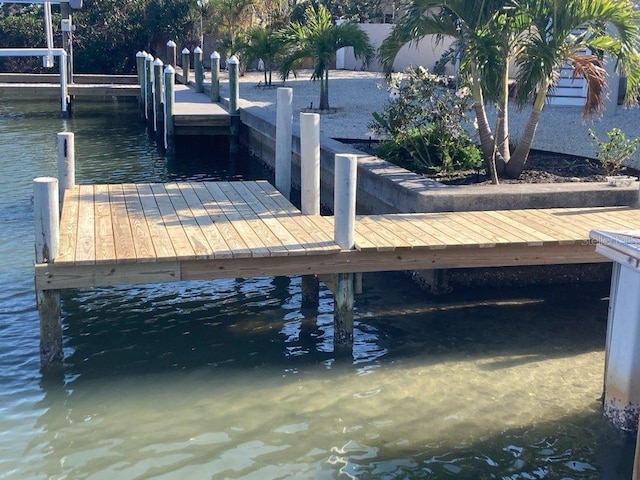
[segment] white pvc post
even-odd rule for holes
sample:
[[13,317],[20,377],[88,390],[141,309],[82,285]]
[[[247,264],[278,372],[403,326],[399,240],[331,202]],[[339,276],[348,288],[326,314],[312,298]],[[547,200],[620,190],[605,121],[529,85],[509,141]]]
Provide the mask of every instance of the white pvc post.
[[320,115],[313,113],[300,113],[300,134],[301,156],[301,210],[304,215],[320,215]]
[[173,66],[174,68],[176,67],[177,57],[177,47],[176,43],[172,40],[169,40],[166,45],[167,49],[167,53],[166,62]]
[[173,117],[175,100],[175,69],[169,64],[164,71],[165,88],[164,111],[164,145],[167,150],[172,150],[174,145],[174,121]]
[[[59,243],[59,216],[58,183],[57,179],[50,177],[40,177],[35,179],[33,184],[34,192],[35,253],[35,260],[37,264],[48,263],[54,260],[58,253]],[[40,322],[40,349],[41,363],[43,367],[58,363],[62,360],[62,331],[60,317],[60,292],[56,290],[36,290],[36,296]]]
[[163,72],[163,61],[158,57],[154,62],[153,66],[154,70],[154,90],[153,88],[154,96],[154,132],[160,132],[160,127],[164,120],[163,117],[164,110],[163,109],[163,85],[164,81]]
[[69,105],[69,101],[67,77],[67,53],[63,50],[60,51],[59,62],[60,82],[61,94],[61,107],[63,116],[70,116]]
[[194,50],[194,66],[196,89],[196,93],[204,93],[204,78],[203,57],[203,53],[201,47],[196,47]]
[[183,82],[184,85],[188,85],[189,81],[190,71],[190,51],[185,47],[182,51],[182,60]]
[[75,187],[75,155],[74,134],[70,132],[62,132],[57,134],[57,160],[58,172],[59,194],[59,202],[62,206],[65,190]]
[[334,214],[334,241],[343,249],[348,250],[354,248],[355,217],[356,207],[357,165],[357,156],[349,154],[335,154]]
[[219,71],[220,73],[220,55],[216,50],[210,55],[211,65],[211,91],[210,93],[212,102],[219,102],[220,100]]
[[292,98],[293,92],[292,88],[284,88],[282,87],[277,89],[276,116],[276,140],[275,163],[275,187],[288,199],[290,198],[291,182],[291,161],[292,139]]

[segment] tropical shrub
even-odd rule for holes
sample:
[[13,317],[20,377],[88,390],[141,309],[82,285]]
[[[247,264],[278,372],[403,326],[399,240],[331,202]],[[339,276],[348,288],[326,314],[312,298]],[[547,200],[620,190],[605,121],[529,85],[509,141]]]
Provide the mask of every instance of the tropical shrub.
[[588,130],[589,135],[596,145],[596,155],[607,175],[615,175],[622,169],[624,161],[628,159],[633,155],[640,144],[640,136],[632,139],[627,138],[624,132],[618,128],[613,128],[607,132],[608,141],[601,141],[592,129]]
[[374,120],[369,126],[375,134],[382,138],[376,153],[382,158],[399,165],[421,173],[430,173],[477,168],[482,164],[482,153],[472,140],[467,130],[471,121],[468,113],[472,110],[473,102],[469,89],[465,87],[457,89],[449,78],[431,73],[422,67],[415,69],[409,68],[393,79],[389,86],[390,98],[382,113],[373,113]]

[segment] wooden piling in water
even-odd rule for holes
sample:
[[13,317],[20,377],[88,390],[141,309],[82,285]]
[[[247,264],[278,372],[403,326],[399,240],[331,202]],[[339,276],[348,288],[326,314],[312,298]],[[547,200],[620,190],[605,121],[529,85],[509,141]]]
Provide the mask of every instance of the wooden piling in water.
[[164,71],[165,88],[164,109],[164,145],[167,151],[174,151],[175,139],[174,119],[175,89],[175,69],[169,64]]
[[153,98],[154,110],[153,125],[155,133],[159,133],[163,130],[162,126],[164,122],[164,118],[163,97],[164,93],[163,88],[164,79],[163,74],[163,61],[158,57],[153,63],[154,77],[153,92],[154,96]]
[[190,51],[186,47],[182,50],[181,54],[183,78],[183,84],[188,86],[190,74]]
[[138,101],[142,112],[142,107],[144,104],[144,87],[145,83],[144,69],[146,56],[146,52],[138,51],[136,54],[136,69],[138,84],[140,88],[140,92]]
[[145,119],[149,122],[153,121],[153,66],[154,58],[151,54],[147,54],[145,65],[146,86],[145,89]]
[[176,43],[172,40],[169,40],[166,45],[167,52],[166,55],[166,62],[175,68],[177,66],[176,61],[177,63],[177,47]]
[[275,164],[275,187],[288,199],[290,199],[291,181],[291,161],[292,139],[292,99],[293,89],[282,87],[277,89],[276,112],[276,141]]
[[194,50],[194,68],[196,92],[199,93],[204,93],[204,76],[203,57],[203,53],[201,47],[196,47]]
[[[320,115],[312,113],[300,113],[301,174],[301,212],[305,215],[320,215]],[[302,275],[302,308],[316,308],[319,304],[319,278],[315,275]]]
[[229,71],[229,112],[231,116],[230,139],[229,138],[230,149],[230,153],[239,153],[239,129],[240,125],[239,110],[238,106],[239,102],[239,62],[236,56],[232,55],[228,60],[227,63]]
[[211,91],[210,93],[212,102],[220,102],[220,87],[219,83],[220,61],[220,57],[219,52],[215,51],[210,55],[211,65]]
[[[58,180],[51,177],[39,177],[34,180],[34,212],[35,234],[35,263],[47,263],[53,260],[58,253],[59,241],[59,203]],[[40,324],[40,352],[41,364],[44,368],[61,363],[63,357],[62,352],[62,338],[60,296],[60,290],[36,290],[36,298]]]

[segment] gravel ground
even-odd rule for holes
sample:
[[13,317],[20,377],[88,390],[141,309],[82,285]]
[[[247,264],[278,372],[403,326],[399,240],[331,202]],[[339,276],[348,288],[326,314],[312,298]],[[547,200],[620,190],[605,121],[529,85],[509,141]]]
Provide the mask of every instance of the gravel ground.
[[[372,121],[372,112],[381,112],[388,99],[387,85],[381,73],[340,70],[332,70],[329,76],[329,106],[340,109],[337,113],[323,114],[321,118],[321,131],[329,137],[342,139],[369,139],[370,135],[368,124]],[[581,107],[547,105],[542,113],[534,142],[533,149],[590,157],[595,157],[594,146],[586,131],[592,127],[600,139],[606,139],[606,132],[613,127],[621,128],[629,137],[640,136],[640,109],[625,109],[618,106],[615,112],[607,112],[602,116],[583,120]],[[310,81],[311,70],[300,70],[296,79],[292,77],[283,84],[276,73],[273,77],[277,86],[293,88],[294,123],[298,121],[297,112],[312,105],[317,107],[319,103],[319,83]],[[263,72],[247,72],[240,80],[240,97],[275,112],[277,88],[264,88]],[[516,139],[520,136],[528,116],[528,110],[522,111],[512,108],[510,114],[511,136]],[[640,168],[640,156],[637,152],[630,163],[632,167]],[[227,95],[226,75],[222,74],[221,93]],[[495,112],[489,111],[490,122],[495,122]]]

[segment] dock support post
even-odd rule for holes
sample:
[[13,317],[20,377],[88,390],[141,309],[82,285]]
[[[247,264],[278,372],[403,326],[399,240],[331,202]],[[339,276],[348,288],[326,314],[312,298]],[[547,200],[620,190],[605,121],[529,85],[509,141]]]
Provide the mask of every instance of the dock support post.
[[175,138],[174,137],[174,121],[173,117],[175,100],[175,69],[169,64],[164,71],[165,88],[164,109],[164,146],[167,151],[173,151]]
[[220,101],[220,87],[219,83],[220,61],[220,57],[219,52],[215,51],[210,55],[211,65],[211,101],[215,103]]
[[291,181],[291,160],[292,138],[292,98],[293,92],[292,88],[286,88],[282,87],[277,89],[276,112],[276,140],[275,163],[275,187],[288,199],[290,199]]
[[[334,240],[342,249],[349,250],[354,247],[357,173],[357,156],[348,154],[335,154],[334,204]],[[354,274],[350,273],[338,273],[337,278],[337,287],[334,293],[334,344],[337,349],[352,347],[353,341]]]
[[177,45],[173,40],[169,40],[166,45],[166,63],[174,67],[174,72],[176,67],[177,57]]
[[140,90],[139,98],[138,99],[140,110],[142,112],[144,104],[144,100],[145,78],[144,69],[146,56],[146,52],[138,51],[136,54],[136,66],[138,83]]
[[203,57],[203,53],[201,47],[196,47],[194,50],[194,67],[196,90],[197,93],[204,93],[204,78]]
[[146,76],[145,109],[145,117],[148,123],[153,121],[153,66],[154,58],[151,54],[147,54],[145,65]]
[[[301,211],[303,215],[320,215],[320,115],[312,113],[300,113],[301,184]],[[315,275],[302,275],[302,308],[316,308],[319,304],[319,278]]]
[[[36,263],[47,263],[52,261],[58,253],[59,231],[59,222],[58,183],[57,179],[50,177],[39,177],[34,180],[34,210],[35,232],[35,257]],[[54,366],[62,361],[62,338],[60,296],[59,290],[36,290],[36,297],[40,323],[40,352],[41,364],[43,368]]]
[[59,60],[60,83],[61,93],[61,102],[62,116],[65,118],[70,118],[72,106],[70,97],[68,93],[68,85],[67,70],[68,66],[67,61],[67,53],[63,50],[60,55]]
[[154,130],[156,133],[160,133],[162,129],[161,128],[164,121],[163,115],[164,111],[163,106],[163,94],[164,96],[163,87],[163,61],[158,57],[154,62],[153,66],[154,72],[154,90],[153,88],[154,96]]
[[57,162],[58,172],[59,194],[59,205],[63,205],[64,194],[65,190],[75,187],[75,155],[74,134],[70,132],[62,132],[57,134]]
[[183,77],[183,84],[188,86],[190,74],[190,51],[185,47],[181,53]]
[[229,112],[231,116],[230,141],[230,153],[239,153],[239,126],[240,122],[238,105],[239,103],[239,62],[236,56],[232,55],[228,60],[227,63],[229,71]]

